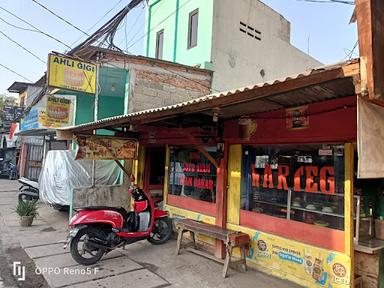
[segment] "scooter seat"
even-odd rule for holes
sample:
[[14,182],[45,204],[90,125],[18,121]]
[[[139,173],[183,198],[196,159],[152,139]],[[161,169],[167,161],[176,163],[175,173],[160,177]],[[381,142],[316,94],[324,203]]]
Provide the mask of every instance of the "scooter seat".
[[121,214],[124,220],[124,222],[127,218],[129,214],[126,210],[126,209],[122,207],[118,207],[100,206],[91,206],[87,207],[83,207],[77,210],[110,210],[115,211]]

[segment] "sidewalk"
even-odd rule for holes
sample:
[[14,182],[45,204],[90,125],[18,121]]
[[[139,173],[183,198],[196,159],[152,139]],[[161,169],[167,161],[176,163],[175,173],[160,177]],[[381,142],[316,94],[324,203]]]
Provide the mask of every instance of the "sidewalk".
[[[299,287],[289,282],[280,280],[252,270],[246,273],[229,270],[229,277],[224,280],[221,276],[222,266],[208,259],[187,252],[175,257],[175,241],[170,241],[164,245],[154,246],[144,240],[128,246],[125,251],[121,249],[113,251],[107,255],[96,265],[89,268],[79,265],[72,259],[68,250],[63,250],[61,242],[66,239],[68,214],[56,211],[50,207],[40,203],[39,215],[31,227],[23,228],[19,226],[17,215],[12,210],[17,202],[17,190],[19,186],[18,181],[0,180],[0,252],[0,263],[4,262],[1,258],[4,254],[8,262],[7,268],[0,264],[0,288],[5,287],[73,287],[77,288],[110,287],[133,287],[142,288],[181,287],[207,288],[228,287],[275,287],[280,288]],[[13,261],[21,261],[21,265],[26,266],[26,281],[18,281],[11,277]]]

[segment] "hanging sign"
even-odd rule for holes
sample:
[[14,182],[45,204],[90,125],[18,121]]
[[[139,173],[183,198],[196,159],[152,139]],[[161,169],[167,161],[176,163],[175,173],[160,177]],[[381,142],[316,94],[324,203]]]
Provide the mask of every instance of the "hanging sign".
[[48,67],[48,86],[60,88],[94,94],[96,93],[97,70],[97,66],[91,63],[75,60],[75,59],[54,54],[49,54]]
[[64,95],[46,95],[46,103],[45,112],[43,120],[43,126],[49,128],[53,128],[64,127],[69,126],[73,124],[73,120],[74,108],[76,100],[76,96]]
[[127,159],[137,159],[137,141],[133,139],[127,139],[112,137],[93,135],[95,136],[77,136],[75,140],[78,145],[78,150],[76,155],[76,159],[108,160]]

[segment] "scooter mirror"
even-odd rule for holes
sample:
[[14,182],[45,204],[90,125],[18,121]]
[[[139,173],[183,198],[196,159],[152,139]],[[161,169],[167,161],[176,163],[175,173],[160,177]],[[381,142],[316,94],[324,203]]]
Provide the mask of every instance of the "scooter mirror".
[[134,184],[135,182],[135,177],[132,173],[131,178],[131,184]]

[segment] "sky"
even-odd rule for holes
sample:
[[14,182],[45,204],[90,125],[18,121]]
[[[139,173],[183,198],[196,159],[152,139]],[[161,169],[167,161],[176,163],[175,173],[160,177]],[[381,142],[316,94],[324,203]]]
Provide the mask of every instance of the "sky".
[[[0,0],[0,64],[4,65],[34,82],[38,80],[46,70],[46,63],[48,55],[51,51],[65,52],[69,49],[64,45],[39,33],[24,30],[11,26],[3,21],[23,28],[34,29],[1,9],[5,8],[36,27],[40,30],[53,36],[72,48],[77,44],[86,39],[86,35],[65,23],[39,6],[31,0]],[[354,9],[352,5],[334,3],[330,4],[313,3],[299,0],[261,0],[281,14],[291,22],[291,43],[303,51],[307,52],[325,65],[347,60],[357,40],[357,31],[356,24],[348,24]],[[131,0],[111,0],[107,1],[99,0],[36,0],[90,35],[127,4]],[[121,49],[125,49],[131,46],[129,52],[136,54],[143,54],[145,14],[144,3],[130,12],[116,35],[115,41]],[[14,81],[28,81],[0,66],[0,94],[8,94],[6,90]],[[42,62],[6,38],[2,33],[23,46],[42,60]],[[358,56],[356,48],[353,54],[354,58]]]

